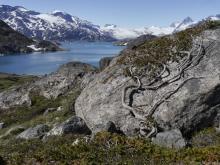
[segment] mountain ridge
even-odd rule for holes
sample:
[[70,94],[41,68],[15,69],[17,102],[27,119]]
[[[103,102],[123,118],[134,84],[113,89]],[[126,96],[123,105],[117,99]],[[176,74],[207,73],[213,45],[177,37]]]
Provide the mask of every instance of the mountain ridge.
[[161,36],[171,34],[180,31],[184,30],[193,26],[204,20],[220,20],[220,16],[219,14],[207,17],[202,20],[198,21],[194,21],[191,17],[187,17],[181,21],[177,21],[170,24],[172,25],[165,27],[161,27],[155,26],[135,28],[123,28],[113,24],[108,24],[101,26],[94,24],[89,21],[81,19],[68,13],[62,11],[56,10],[49,13],[42,13],[27,9],[25,7],[19,6],[0,5],[0,19],[4,21],[9,24],[12,28],[29,37],[50,40],[61,40],[59,41],[68,40],[76,40],[99,41],[111,41],[129,39],[133,39],[138,37],[142,35],[152,35]]
[[100,31],[99,26],[93,24],[87,21],[82,20],[77,17],[71,15],[66,13],[58,12],[50,14],[48,13],[41,13],[23,8],[24,7],[14,7],[7,5],[0,5],[0,19],[4,21],[10,25],[14,29],[29,37],[41,39],[52,40],[89,40],[87,41],[102,40],[108,41],[115,40],[106,32]]

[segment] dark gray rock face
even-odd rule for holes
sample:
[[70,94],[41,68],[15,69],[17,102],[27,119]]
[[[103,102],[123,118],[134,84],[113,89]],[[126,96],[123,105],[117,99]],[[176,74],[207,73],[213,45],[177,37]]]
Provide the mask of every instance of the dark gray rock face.
[[180,131],[181,130],[176,129],[174,130],[169,131],[165,132],[159,133],[155,136],[157,137],[153,139],[153,143],[157,144],[158,145],[170,148],[175,148],[179,149],[184,147],[186,146],[186,142],[183,137]]
[[0,54],[16,53],[25,52],[31,52],[31,49],[26,46],[33,44],[34,42],[34,41],[30,39],[15,31],[11,28],[5,23],[2,21],[0,21]]
[[108,67],[113,58],[114,57],[106,57],[102,58],[99,62],[99,64],[100,70],[104,70],[107,66]]
[[91,132],[84,121],[80,118],[76,116],[74,116],[72,117],[66,121],[60,124],[59,124],[53,128],[53,129],[48,132],[46,136],[55,136],[53,135],[60,136],[66,134],[82,134],[86,135],[91,133]]
[[106,130],[111,133],[117,133],[122,134],[122,133],[116,126],[113,122],[109,121],[106,125],[105,130]]
[[31,104],[30,92],[32,91],[39,93],[46,98],[50,99],[54,99],[61,95],[65,94],[67,92],[72,88],[78,87],[79,88],[84,88],[94,77],[96,70],[96,68],[88,64],[86,64],[78,62],[70,62],[70,63],[63,65],[59,68],[57,72],[52,73],[41,78],[40,78],[34,82],[17,87],[15,87],[9,90],[0,93],[0,110],[3,109],[7,109],[11,107],[22,105],[30,106]]
[[44,135],[49,131],[49,127],[47,125],[43,125],[44,124],[40,125],[35,126],[37,127],[30,128],[21,133],[17,136],[17,138],[22,139],[27,139],[25,140],[32,139],[39,139],[43,138]]
[[[134,94],[132,105],[134,107],[140,107],[145,114],[149,112],[151,108],[155,106],[167,92],[174,91],[180,84],[184,84],[181,88],[166,101],[161,103],[157,108],[153,116],[160,130],[167,131],[175,129],[180,129],[184,137],[190,137],[194,131],[218,124],[219,124],[220,98],[220,46],[219,42],[216,42],[205,52],[205,56],[201,59],[197,65],[187,70],[182,78],[177,81],[157,90],[156,92],[152,90],[144,90]],[[84,119],[90,129],[94,132],[106,130],[106,124],[111,120],[125,135],[132,136],[140,135],[140,117],[143,112],[139,112],[139,116],[135,116],[126,108],[122,104],[122,92],[124,88],[129,85],[136,85],[136,82],[123,74],[123,65],[119,65],[117,62],[118,58],[114,58],[110,64],[110,66],[96,76],[92,82],[84,89],[78,98],[75,105],[76,115]],[[203,35],[205,47],[209,45],[211,40],[220,40],[220,29],[205,31]],[[178,73],[178,63],[169,61],[168,66],[171,72],[170,76],[164,78],[159,81],[164,82]],[[150,81],[145,77],[141,81],[146,84]],[[126,95],[125,102],[129,105],[129,97]]]

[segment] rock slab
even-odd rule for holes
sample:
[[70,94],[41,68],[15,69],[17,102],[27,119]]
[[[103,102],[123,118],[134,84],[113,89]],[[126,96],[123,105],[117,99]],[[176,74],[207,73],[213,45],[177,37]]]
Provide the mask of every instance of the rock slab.
[[25,140],[32,139],[39,139],[43,138],[44,135],[49,131],[49,127],[47,125],[41,124],[42,125],[38,125],[35,127],[29,128],[23,132],[18,135],[17,138],[20,139],[27,139]]

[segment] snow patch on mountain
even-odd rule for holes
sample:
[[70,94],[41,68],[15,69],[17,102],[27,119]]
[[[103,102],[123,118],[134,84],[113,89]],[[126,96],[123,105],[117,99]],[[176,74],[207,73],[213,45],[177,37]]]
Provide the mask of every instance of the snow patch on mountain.
[[30,45],[26,47],[30,48],[34,51],[39,52],[37,51],[42,51],[42,48],[37,48],[36,45]]
[[102,31],[110,33],[113,37],[120,40],[130,38],[136,38],[136,37],[144,34],[144,33],[141,28],[141,30],[139,29],[134,29],[122,28],[118,27],[115,25],[106,25],[103,27],[101,27]]
[[36,17],[44,20],[51,24],[64,24],[65,22],[66,21],[61,18],[57,17],[56,17],[52,15],[48,14],[38,14],[40,15],[36,15]]

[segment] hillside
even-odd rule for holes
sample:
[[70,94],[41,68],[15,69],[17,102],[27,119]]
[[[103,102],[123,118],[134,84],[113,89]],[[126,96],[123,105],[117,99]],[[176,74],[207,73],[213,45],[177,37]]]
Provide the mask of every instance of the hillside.
[[107,60],[108,66],[102,64],[101,70],[87,64],[76,62],[71,62],[62,66],[55,72],[24,83],[19,83],[14,86],[8,86],[1,88],[0,99],[0,162],[11,164],[15,163],[20,164],[118,164],[172,164],[218,164],[220,157],[220,115],[219,111],[220,101],[220,22],[207,21],[201,23],[196,26],[174,34],[161,37],[139,38],[118,56],[113,59]]
[[35,41],[17,32],[10,27],[4,22],[0,20],[0,54],[4,54],[23,53],[30,53],[36,51],[54,51],[61,50],[58,46],[50,42],[46,41]]

